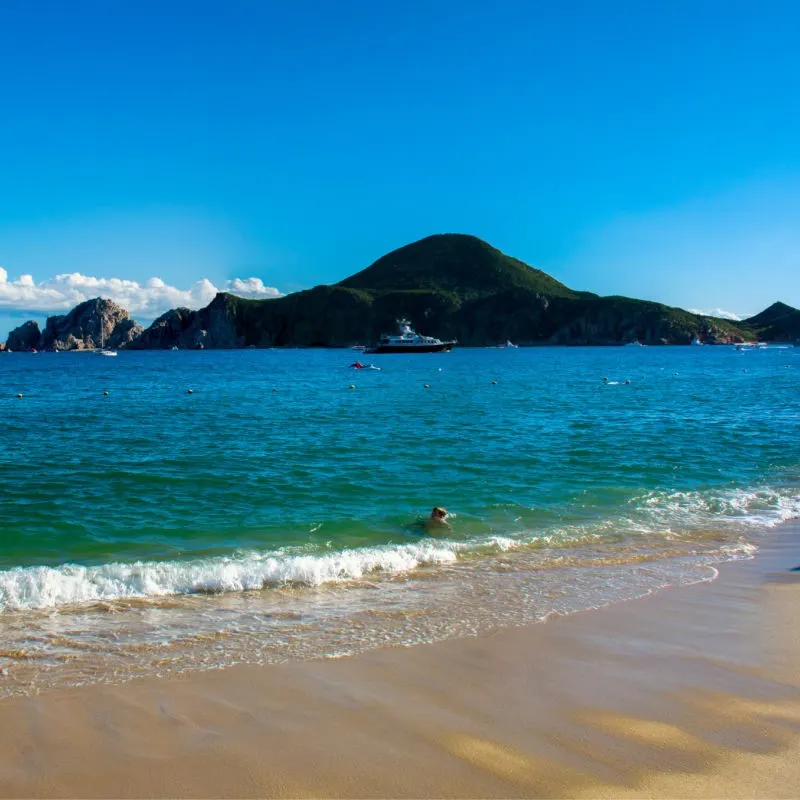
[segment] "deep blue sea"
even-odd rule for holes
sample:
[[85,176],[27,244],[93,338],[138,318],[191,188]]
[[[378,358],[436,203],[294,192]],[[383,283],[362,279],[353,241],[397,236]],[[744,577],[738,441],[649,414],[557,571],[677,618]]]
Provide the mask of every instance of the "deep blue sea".
[[[644,595],[662,587],[711,579],[722,561],[751,556],[771,527],[800,514],[800,349],[775,347],[747,352],[709,347],[457,349],[448,354],[366,356],[346,350],[283,350],[120,352],[116,359],[87,353],[0,354],[0,694],[22,694],[56,686],[222,666],[348,655],[372,648],[467,636]],[[448,508],[450,527],[427,530],[422,523],[434,505]],[[348,367],[357,357],[382,369],[356,371]]]

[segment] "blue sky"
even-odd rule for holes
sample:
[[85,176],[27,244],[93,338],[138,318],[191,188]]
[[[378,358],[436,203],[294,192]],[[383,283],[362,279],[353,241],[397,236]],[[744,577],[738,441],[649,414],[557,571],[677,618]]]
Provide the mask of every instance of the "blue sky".
[[192,2],[3,0],[0,8],[0,266],[0,336],[22,316],[42,318],[83,293],[122,297],[142,319],[171,304],[204,302],[209,293],[245,278],[252,297],[338,281],[390,250],[433,232],[471,232],[578,289],[642,297],[691,308],[756,312],[778,298],[800,307],[800,49],[795,45],[800,13],[790,2],[566,2],[443,0],[392,2],[329,0]]

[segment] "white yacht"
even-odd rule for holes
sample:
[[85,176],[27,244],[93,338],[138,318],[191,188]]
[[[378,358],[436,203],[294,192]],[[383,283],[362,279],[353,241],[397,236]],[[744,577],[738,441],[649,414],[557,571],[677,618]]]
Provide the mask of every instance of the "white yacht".
[[394,335],[386,334],[382,335],[377,345],[365,351],[372,354],[393,353],[418,353],[449,352],[457,341],[443,341],[439,339],[419,334],[411,329],[409,320],[398,320],[399,331]]

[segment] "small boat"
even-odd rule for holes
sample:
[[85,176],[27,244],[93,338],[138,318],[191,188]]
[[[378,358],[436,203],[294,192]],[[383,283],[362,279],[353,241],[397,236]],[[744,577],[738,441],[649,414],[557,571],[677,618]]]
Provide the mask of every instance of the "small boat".
[[363,352],[367,350],[367,347],[364,345],[355,345],[350,348],[351,350]]
[[399,331],[396,335],[383,334],[375,347],[367,349],[365,352],[372,354],[399,353],[424,353],[449,352],[457,342],[455,340],[449,341],[443,341],[437,338],[421,335],[411,329],[409,320],[398,320]]
[[104,330],[101,324],[101,346],[99,350],[94,350],[97,355],[109,357],[117,357],[117,351],[115,350],[105,349],[104,342]]
[[362,364],[360,361],[356,361],[348,367],[359,370],[376,370],[380,371],[382,369],[370,363],[366,363]]
[[634,341],[627,342],[625,346],[627,346],[646,347],[647,346],[637,340],[632,340]]
[[690,345],[699,346],[703,346],[704,344],[696,335],[691,341]]
[[519,346],[513,343],[509,340],[507,340],[506,343],[499,345],[498,346],[499,349],[518,349]]

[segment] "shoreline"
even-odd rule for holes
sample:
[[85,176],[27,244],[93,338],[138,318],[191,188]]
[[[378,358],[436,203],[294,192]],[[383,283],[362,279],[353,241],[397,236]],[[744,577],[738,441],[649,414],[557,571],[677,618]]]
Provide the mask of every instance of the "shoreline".
[[[356,343],[339,345],[240,345],[233,347],[130,347],[120,346],[114,349],[127,352],[168,352],[174,350],[185,352],[193,352],[254,350],[267,351],[271,350],[286,351],[306,350],[321,351],[347,351],[362,352]],[[628,341],[586,343],[557,343],[541,341],[514,343],[513,349],[578,348],[617,348],[637,343]],[[740,345],[763,345],[768,349],[791,349],[798,346],[792,339],[760,340],[749,340],[725,342],[701,342],[701,346],[716,347],[736,347]],[[28,354],[77,353],[100,353],[101,348],[41,349],[31,350],[10,350],[3,348],[0,352]],[[457,344],[453,349],[461,350],[508,349],[506,344],[497,343],[493,344]],[[662,348],[677,347],[681,348],[695,346],[693,342],[650,342],[640,346]],[[417,353],[417,355],[428,355],[437,353]],[[377,353],[377,355],[384,355],[392,353]],[[376,353],[366,353],[371,356]]]
[[765,535],[755,559],[720,563],[716,580],[662,590],[646,597],[551,619],[545,624],[501,629],[486,636],[372,651],[350,658],[259,666],[239,666],[160,679],[145,677],[117,687],[98,685],[0,701],[0,797],[276,796],[685,797],[793,797],[800,782],[800,644],[792,616],[800,591],[800,574],[789,571],[800,563],[800,523],[790,521]]

